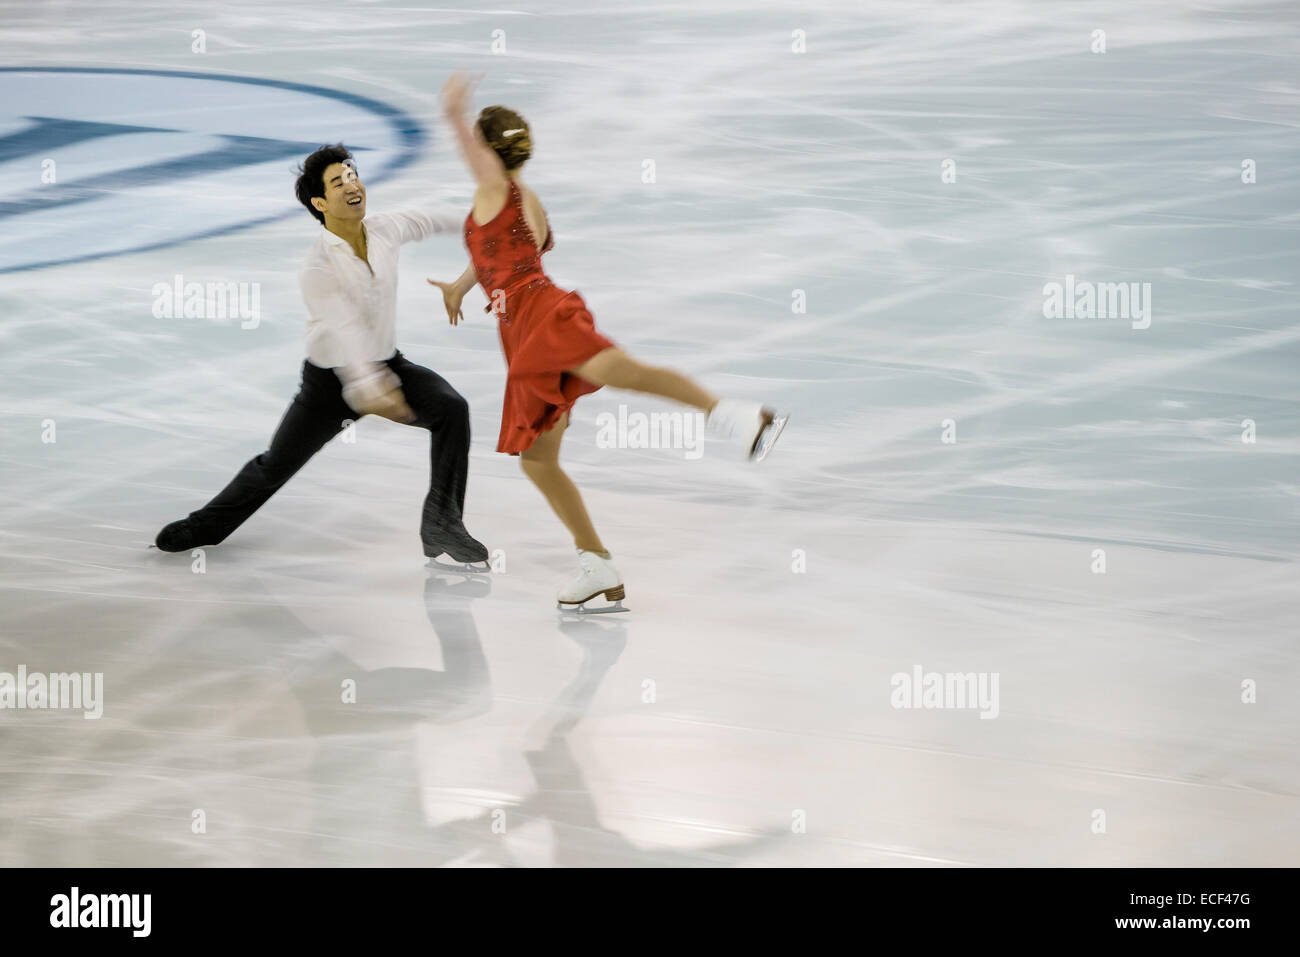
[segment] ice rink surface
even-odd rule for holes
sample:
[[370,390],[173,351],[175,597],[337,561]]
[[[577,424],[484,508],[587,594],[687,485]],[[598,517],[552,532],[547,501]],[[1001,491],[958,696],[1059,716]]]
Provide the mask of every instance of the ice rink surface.
[[[0,470],[0,672],[103,672],[102,718],[71,710],[0,710],[0,863],[7,865],[1294,865],[1300,857],[1300,656],[1297,652],[1297,208],[1297,9],[1289,3],[666,3],[437,9],[409,2],[24,3],[0,3],[0,67],[0,99]],[[494,452],[505,369],[479,290],[453,329],[424,278],[453,279],[466,261],[458,236],[403,249],[398,345],[468,397],[474,429],[466,523],[505,564],[481,580],[424,568],[417,532],[429,436],[372,416],[328,447],[230,540],[197,558],[147,549],[160,526],[204,504],[268,439],[298,383],[304,314],[295,273],[319,227],[292,200],[290,166],[322,141],[356,147],[372,213],[434,201],[467,210],[472,189],[437,113],[437,88],[454,67],[486,74],[475,102],[513,105],[530,120],[537,152],[525,176],[546,205],[558,243],[546,266],[559,285],[582,292],[604,332],[645,360],[682,369],[722,394],[774,402],[793,415],[776,452],[752,468],[722,450],[602,448],[600,413],[672,411],[669,405],[606,389],[579,402],[563,456],[627,582],[629,614],[573,621],[556,615],[553,593],[575,570],[567,535],[511,458]],[[1120,318],[1044,318],[1045,285],[1066,281],[1149,284],[1150,326]],[[259,284],[260,321],[156,317],[157,286],[184,281]],[[896,678],[916,671],[997,676],[997,708],[897,707]]]

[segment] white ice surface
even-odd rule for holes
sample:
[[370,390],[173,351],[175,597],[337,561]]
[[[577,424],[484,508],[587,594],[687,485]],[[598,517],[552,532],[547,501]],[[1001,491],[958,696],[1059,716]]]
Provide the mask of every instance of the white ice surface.
[[[465,209],[470,184],[437,118],[436,88],[455,66],[486,73],[476,102],[513,104],[532,122],[537,152],[526,176],[546,204],[558,243],[546,265],[559,284],[582,291],[604,332],[646,360],[679,368],[721,393],[775,402],[793,414],[776,453],[756,469],[707,453],[597,448],[598,413],[670,407],[607,389],[578,403],[564,458],[627,581],[629,616],[572,623],[557,619],[551,598],[574,564],[565,534],[511,458],[494,452],[504,371],[479,292],[451,329],[423,278],[458,275],[465,255],[454,239],[404,250],[398,344],[467,395],[475,432],[466,522],[508,565],[482,584],[424,570],[416,531],[427,466],[426,435],[382,420],[361,421],[356,444],[333,443],[193,574],[189,557],[147,550],[159,526],[201,505],[264,445],[297,384],[303,317],[295,271],[317,228],[280,184],[231,172],[170,189],[178,210],[284,208],[289,218],[208,239],[70,265],[0,273],[0,670],[104,672],[105,715],[0,710],[0,864],[1295,865],[1300,838],[1297,617],[1297,128],[1297,8],[1287,3],[794,3],[530,4],[480,12],[397,3],[229,2],[0,3],[0,65],[151,68],[274,78],[352,92],[407,110],[430,134],[415,163],[369,190],[372,212],[433,195]],[[151,288],[174,277],[261,283],[262,324],[153,318]],[[1043,319],[1043,285],[1065,277],[1153,284],[1154,322]],[[1000,714],[891,708],[890,676],[913,669],[1000,674]],[[38,157],[4,165],[4,203],[40,190]],[[121,117],[107,104],[103,121],[165,125],[138,105]],[[28,106],[6,99],[1,134],[20,127]],[[83,232],[113,229],[100,207]],[[807,53],[791,53],[791,31],[806,30]],[[956,421],[956,445],[940,442],[942,420]],[[1088,51],[1093,30],[1106,30],[1106,53]],[[1240,182],[1245,158],[1257,162],[1258,183]],[[349,677],[361,701],[338,703]]]

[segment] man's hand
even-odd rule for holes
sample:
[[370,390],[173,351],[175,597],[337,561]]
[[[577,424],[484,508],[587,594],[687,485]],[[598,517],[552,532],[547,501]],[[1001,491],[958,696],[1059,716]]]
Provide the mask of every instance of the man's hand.
[[364,403],[355,409],[359,415],[373,414],[381,416],[400,423],[409,424],[413,422],[415,417],[404,397],[402,390],[398,387]]
[[428,279],[429,284],[438,288],[442,291],[445,305],[450,324],[457,325],[464,319],[462,304],[465,293],[459,288],[458,282],[446,283]]

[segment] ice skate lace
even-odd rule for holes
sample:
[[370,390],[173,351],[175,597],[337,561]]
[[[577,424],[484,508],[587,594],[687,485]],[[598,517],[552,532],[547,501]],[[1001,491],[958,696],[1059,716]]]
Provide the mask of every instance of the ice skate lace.
[[582,578],[587,578],[594,577],[598,568],[603,562],[600,556],[587,552],[582,552],[579,557]]

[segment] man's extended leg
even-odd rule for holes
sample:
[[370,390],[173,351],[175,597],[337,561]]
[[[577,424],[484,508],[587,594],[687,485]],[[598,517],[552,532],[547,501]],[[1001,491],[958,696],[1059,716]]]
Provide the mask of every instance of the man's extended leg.
[[321,448],[344,427],[344,421],[358,417],[343,401],[337,375],[332,371],[304,362],[302,382],[299,391],[286,411],[266,451],[247,462],[233,480],[211,501],[182,520],[169,524],[158,535],[156,543],[161,550],[174,552],[222,542],[260,507]]
[[463,509],[467,479],[470,426],[467,402],[446,380],[431,370],[412,363],[400,354],[389,360],[389,366],[401,379],[403,395],[416,417],[414,424],[431,432],[430,487],[424,503],[421,527],[421,538],[426,556],[434,558],[445,552],[458,562],[486,562],[489,554],[484,546],[469,535],[463,524]]

